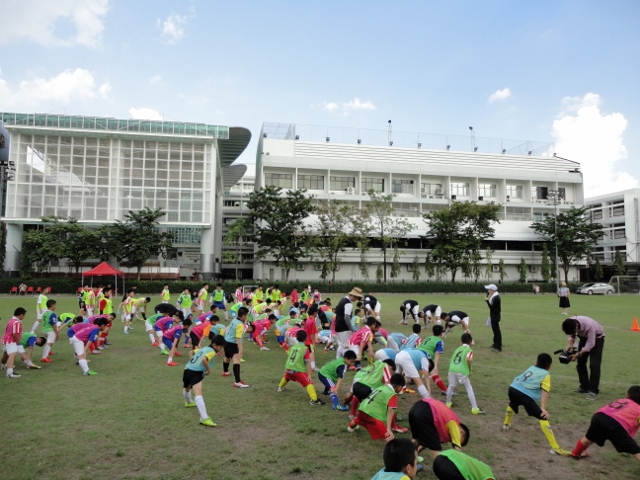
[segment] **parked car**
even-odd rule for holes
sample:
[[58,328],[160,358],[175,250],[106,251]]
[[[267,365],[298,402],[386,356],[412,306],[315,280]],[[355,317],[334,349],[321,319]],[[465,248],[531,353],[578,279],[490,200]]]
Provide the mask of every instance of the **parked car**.
[[597,294],[603,294],[607,295],[615,293],[615,289],[612,285],[605,283],[601,283],[593,282],[585,284],[578,288],[577,287],[576,293],[581,294],[586,294],[590,295]]

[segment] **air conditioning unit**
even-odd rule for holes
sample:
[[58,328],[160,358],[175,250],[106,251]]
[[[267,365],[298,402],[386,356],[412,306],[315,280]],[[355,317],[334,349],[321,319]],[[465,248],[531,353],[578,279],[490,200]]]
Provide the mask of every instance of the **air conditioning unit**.
[[347,190],[347,194],[349,195],[353,195],[355,192],[355,188],[353,187],[348,187]]
[[421,193],[423,194],[427,193],[426,188],[421,188]]
[[306,265],[304,264],[297,264],[296,266],[296,270],[299,271],[305,271],[306,269]]
[[428,194],[422,193],[421,197],[423,198],[427,198],[430,197],[428,198],[432,197],[427,195]]
[[499,272],[500,270],[500,269],[499,265],[492,265],[492,272]]
[[392,194],[393,197],[397,197],[399,195],[395,193]]
[[315,264],[314,266],[314,270],[317,271],[322,271],[323,266],[321,265],[323,264]]
[[443,194],[443,190],[441,188],[437,188],[439,189],[436,189],[435,194],[437,195],[441,195]]
[[533,273],[536,273],[540,271],[540,266],[535,265],[531,265],[530,267],[530,271]]
[[406,267],[407,267],[407,271],[412,272],[413,270],[413,264],[407,264]]

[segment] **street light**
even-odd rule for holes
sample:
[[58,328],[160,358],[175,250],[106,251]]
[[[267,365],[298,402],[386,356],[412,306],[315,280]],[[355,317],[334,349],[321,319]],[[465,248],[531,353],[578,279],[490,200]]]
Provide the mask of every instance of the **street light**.
[[555,190],[549,190],[547,193],[547,199],[553,202],[555,208],[554,223],[554,229],[555,251],[555,256],[556,278],[557,290],[559,290],[560,286],[559,264],[558,253],[557,223],[558,209],[559,191]]

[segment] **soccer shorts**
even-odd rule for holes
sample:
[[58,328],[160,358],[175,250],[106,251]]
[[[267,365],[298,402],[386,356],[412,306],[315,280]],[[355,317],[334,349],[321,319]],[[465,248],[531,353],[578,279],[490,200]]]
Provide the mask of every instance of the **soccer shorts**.
[[523,406],[528,416],[536,418],[540,420],[545,420],[542,416],[542,411],[540,407],[534,399],[528,395],[512,387],[509,387],[508,394],[510,402],[509,407],[517,414],[520,406]]
[[86,307],[88,315],[89,316],[93,316],[94,314],[94,307],[92,306],[88,306]]
[[[409,378],[420,378],[420,373],[416,367],[410,354],[405,350],[398,353],[395,360],[396,366],[401,368],[405,376]],[[426,355],[423,362],[422,369],[428,371],[429,367]]]
[[286,370],[284,377],[288,380],[300,383],[304,387],[308,386],[313,384],[309,376],[306,372],[297,372],[299,371]]
[[14,343],[7,343],[9,344],[4,344],[3,347],[4,352],[8,355],[14,354],[18,352],[18,344]]
[[181,308],[180,310],[183,314],[184,319],[187,319],[191,314],[191,309],[190,307],[188,308]]
[[448,379],[449,387],[454,388],[459,385],[463,385],[466,389],[466,385],[470,383],[469,377],[464,374],[452,372],[448,372]]
[[130,312],[126,313],[124,313],[123,317],[125,320],[126,321],[131,321],[132,317],[132,313]]
[[51,331],[49,331],[44,333],[44,334],[46,337],[46,339],[47,343],[52,344],[54,343],[56,339],[56,335],[55,332]]
[[212,306],[216,306],[218,309],[222,310],[226,310],[226,307],[224,302],[218,302],[214,301],[213,303],[212,301]]
[[203,311],[204,309],[204,304],[197,304],[197,310],[199,311]]
[[293,346],[299,343],[296,338],[295,336],[287,335],[285,335],[285,339],[288,346]]
[[360,382],[355,382],[352,387],[352,392],[357,399],[361,402],[371,394],[372,390],[370,387]]
[[425,311],[425,315],[428,317],[440,317],[442,310],[440,306],[439,306],[434,310],[436,311],[431,311],[429,310]]
[[195,333],[193,331],[189,332],[189,333],[192,345],[192,346],[194,349],[198,347],[200,343],[201,338]]
[[410,409],[408,417],[412,437],[417,443],[417,445],[433,451],[441,451],[442,447],[437,429],[434,422],[433,413],[430,405],[426,402],[422,401],[418,401]]
[[185,389],[190,388],[199,383],[204,379],[204,371],[196,371],[188,369],[185,369],[183,375],[183,385]]
[[78,356],[83,355],[85,351],[85,346],[84,342],[80,340],[74,335],[74,336],[70,338],[70,343],[74,349],[74,353]]
[[154,331],[154,325],[153,323],[149,321],[145,321],[145,328],[146,332]]
[[169,349],[173,348],[173,339],[162,336],[162,341],[163,345]]
[[42,311],[38,311],[37,314],[37,320],[39,321],[41,320],[43,316],[44,310]]
[[343,348],[348,348],[348,346],[349,340],[352,334],[352,333],[349,329],[349,331],[340,332],[336,332],[335,336],[337,341],[338,346]]
[[383,361],[389,359],[389,357],[385,351],[383,350],[385,349],[381,349],[377,351],[376,351],[374,355],[374,359]]
[[598,412],[592,416],[591,423],[585,437],[591,441],[602,447],[607,439],[609,440],[617,451],[621,453],[627,453],[634,455],[640,453],[640,447],[637,443],[628,433],[621,424],[604,413]]
[[387,427],[385,423],[377,419],[372,417],[364,412],[359,411],[357,416],[355,420],[355,423],[364,427],[368,431],[370,435],[373,440],[380,440],[385,438],[387,434]]
[[324,386],[326,391],[327,390],[331,390],[335,389],[335,384],[332,379],[326,377],[320,373],[318,373],[318,378]]
[[231,359],[234,355],[239,354],[239,348],[237,343],[227,342],[225,344],[224,348],[224,352],[225,358],[227,358]]
[[357,358],[360,358],[361,354],[360,349],[360,345],[347,345],[346,349],[353,351],[356,355]]
[[465,480],[466,478],[460,471],[456,465],[447,457],[442,455],[438,455],[435,459],[433,465],[433,469],[434,473],[439,480]]

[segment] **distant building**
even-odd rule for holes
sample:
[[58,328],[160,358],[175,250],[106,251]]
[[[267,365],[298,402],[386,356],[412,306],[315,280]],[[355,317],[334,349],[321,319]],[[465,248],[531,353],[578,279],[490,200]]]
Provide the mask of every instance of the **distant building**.
[[[426,252],[422,238],[429,228],[421,216],[426,212],[449,208],[452,202],[466,200],[482,203],[494,202],[501,205],[499,224],[495,225],[496,236],[484,244],[493,250],[493,281],[498,279],[498,262],[504,259],[509,282],[519,279],[517,267],[523,257],[529,266],[528,280],[540,279],[541,247],[537,235],[529,228],[532,223],[560,211],[583,204],[584,196],[582,175],[576,162],[554,156],[552,144],[507,141],[459,136],[447,136],[265,123],[259,138],[255,182],[256,188],[272,185],[288,189],[306,189],[316,202],[328,199],[345,202],[361,209],[368,200],[367,190],[393,195],[395,211],[406,215],[414,226],[403,247],[401,275],[397,280],[411,280],[411,265],[416,254],[421,262],[421,279],[426,279],[423,264]],[[342,265],[335,277],[340,280],[362,280],[359,251],[347,251],[342,256]],[[285,271],[268,258],[256,261],[254,265],[254,278],[278,280],[284,279]],[[314,261],[304,261],[290,274],[294,280],[311,280],[319,278],[320,265]],[[381,250],[373,248],[368,252],[369,279],[375,280],[376,267],[381,263]],[[558,206],[548,200],[548,191],[558,191]],[[578,280],[578,269],[572,266],[569,278]],[[457,276],[458,281],[465,281],[460,271]],[[482,279],[487,279],[483,269]]]

